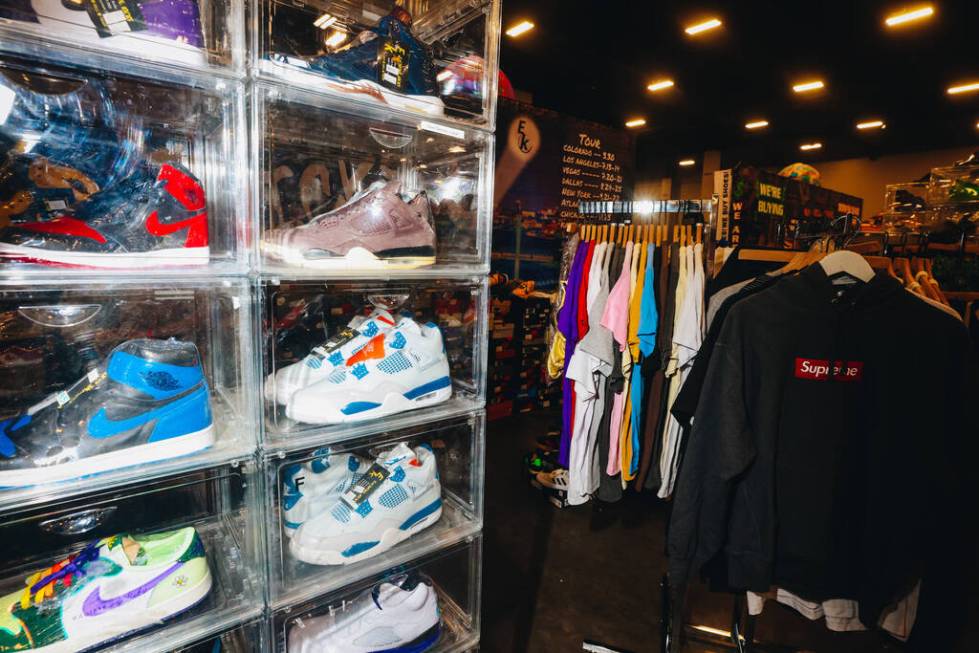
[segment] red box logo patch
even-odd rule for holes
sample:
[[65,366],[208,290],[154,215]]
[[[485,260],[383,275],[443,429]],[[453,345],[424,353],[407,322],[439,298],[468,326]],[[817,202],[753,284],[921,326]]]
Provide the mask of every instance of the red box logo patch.
[[862,380],[863,363],[855,361],[836,361],[832,363],[828,360],[796,357],[795,362],[795,378],[821,381],[832,380],[840,382],[852,382]]

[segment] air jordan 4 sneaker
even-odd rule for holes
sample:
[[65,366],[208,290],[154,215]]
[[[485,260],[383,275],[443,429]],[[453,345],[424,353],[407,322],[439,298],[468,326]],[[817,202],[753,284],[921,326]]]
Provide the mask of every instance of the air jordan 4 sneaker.
[[205,194],[198,180],[179,164],[167,163],[160,165],[140,164],[131,176],[117,184],[95,193],[72,209],[49,220],[12,224],[0,231],[0,256],[46,264],[92,268],[140,268],[164,265],[206,265],[209,260],[209,241]]
[[0,599],[0,653],[39,651],[46,653],[77,653],[156,625],[193,607],[206,597],[212,586],[212,578],[205,555],[204,545],[193,527],[145,535],[119,535],[93,542],[78,552],[28,577],[23,588]]
[[436,237],[429,202],[423,191],[407,202],[400,197],[400,182],[376,182],[339,209],[317,216],[305,225],[269,230],[263,239],[262,248],[268,256],[294,266],[326,269],[365,268],[410,269],[433,264],[435,260]]
[[343,609],[332,614],[295,621],[288,635],[288,653],[421,653],[435,646],[440,636],[440,615],[437,592],[428,579],[415,574],[384,581],[347,604]]
[[353,453],[332,453],[328,447],[314,452],[314,458],[308,462],[290,465],[283,470],[282,501],[283,521],[287,537],[291,537],[295,531],[311,518],[316,516],[330,508],[339,497],[360,479],[363,474],[370,466],[370,462]]
[[326,378],[295,392],[286,406],[286,414],[290,419],[310,424],[339,424],[375,419],[444,402],[451,398],[452,386],[448,361],[440,329],[433,323],[422,325],[406,317],[385,333],[378,333],[340,366],[333,369]]
[[103,366],[95,367],[75,383],[0,423],[0,486],[27,486],[79,477],[118,468],[190,454],[210,446],[215,441],[208,385],[204,375],[198,350],[194,344],[172,340],[138,339],[122,343],[113,350]]
[[337,369],[344,369],[347,360],[378,335],[385,333],[395,326],[396,320],[394,316],[384,309],[377,308],[368,316],[355,316],[346,328],[335,334],[324,343],[313,348],[311,352],[300,361],[284,367],[267,377],[265,387],[266,399],[285,406],[297,391],[327,378]]
[[378,555],[437,522],[442,514],[441,487],[434,452],[426,444],[413,449],[407,443],[400,443],[381,454],[360,480],[340,496],[322,513],[309,519],[296,530],[290,541],[290,553],[300,561],[318,565],[345,565]]

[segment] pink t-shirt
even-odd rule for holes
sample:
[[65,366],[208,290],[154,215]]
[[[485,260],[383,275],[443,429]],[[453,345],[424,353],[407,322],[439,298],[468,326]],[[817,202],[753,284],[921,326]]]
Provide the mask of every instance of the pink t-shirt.
[[[631,291],[631,263],[633,251],[633,243],[629,241],[626,245],[621,274],[609,295],[600,324],[611,331],[620,351],[626,351],[628,335],[629,303]],[[620,472],[619,435],[624,409],[624,393],[616,393],[612,400],[612,410],[609,434],[609,455],[606,473],[612,477]]]

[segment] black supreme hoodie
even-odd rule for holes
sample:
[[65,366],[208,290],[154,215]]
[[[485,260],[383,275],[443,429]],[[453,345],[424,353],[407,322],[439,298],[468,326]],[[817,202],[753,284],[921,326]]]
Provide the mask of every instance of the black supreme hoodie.
[[849,598],[859,601],[861,621],[875,625],[881,612],[927,575],[946,538],[955,536],[957,522],[974,513],[974,484],[964,497],[965,460],[972,467],[977,431],[968,414],[975,400],[974,365],[964,324],[915,297],[886,274],[853,286],[835,286],[818,264],[733,306],[715,347],[678,478],[668,543],[670,573],[675,586],[706,569],[717,585],[763,592],[776,585],[808,599]]

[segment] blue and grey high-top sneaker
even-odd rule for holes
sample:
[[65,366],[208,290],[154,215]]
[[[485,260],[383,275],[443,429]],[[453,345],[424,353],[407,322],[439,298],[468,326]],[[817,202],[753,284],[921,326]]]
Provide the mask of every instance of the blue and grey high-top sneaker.
[[190,454],[210,446],[214,438],[209,392],[197,347],[192,343],[169,340],[138,339],[122,343],[111,352],[105,365],[94,368],[68,388],[50,396],[19,414],[0,422],[0,486],[26,486],[78,477],[123,467]]

